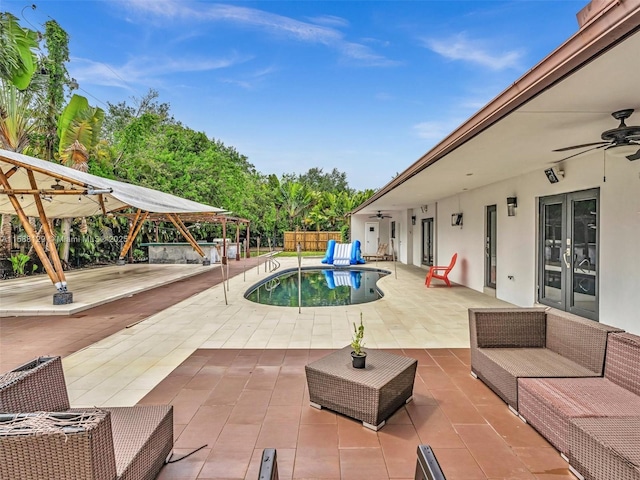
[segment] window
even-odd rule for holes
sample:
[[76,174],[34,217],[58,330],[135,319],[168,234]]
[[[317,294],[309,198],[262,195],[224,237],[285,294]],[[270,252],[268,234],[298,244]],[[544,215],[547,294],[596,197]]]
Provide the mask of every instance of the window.
[[393,221],[391,223],[391,238],[395,239],[396,237],[396,223],[397,222]]

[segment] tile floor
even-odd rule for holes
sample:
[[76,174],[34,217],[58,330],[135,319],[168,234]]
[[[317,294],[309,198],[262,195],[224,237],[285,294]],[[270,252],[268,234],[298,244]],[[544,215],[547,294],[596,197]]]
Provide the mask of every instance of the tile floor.
[[[467,306],[505,306],[504,302],[463,287],[448,288],[440,286],[427,289],[424,285],[424,270],[397,264],[397,271],[377,282],[385,295],[382,299],[366,304],[332,307],[296,308],[261,305],[245,300],[244,293],[253,284],[267,275],[263,269],[254,268],[231,278],[226,291],[219,285],[192,296],[151,316],[140,323],[112,335],[64,358],[63,362],[71,401],[74,406],[132,406],[198,348],[277,348],[300,349],[340,348],[350,343],[353,321],[359,321],[361,311],[366,325],[365,344],[370,348],[463,348],[469,346]],[[298,265],[296,258],[282,258],[282,269]],[[305,259],[303,265],[319,264],[318,259]]]
[[[431,443],[448,479],[572,478],[560,456],[532,429],[518,420],[482,383],[469,377],[467,307],[506,306],[503,302],[463,287],[424,288],[424,269],[379,262],[394,273],[379,282],[386,297],[370,304],[343,307],[289,308],[262,306],[243,299],[246,288],[267,275],[263,265],[258,267],[254,264],[230,265],[236,269],[225,292],[219,282],[219,269],[89,310],[69,317],[0,318],[0,361],[4,371],[40,354],[61,354],[73,406],[130,405],[137,403],[171,402],[175,406],[176,454],[183,454],[206,443],[207,447],[185,460],[166,466],[160,479],[257,478],[257,466],[263,446],[278,447],[280,478],[379,478],[400,479],[413,477],[417,444]],[[403,408],[377,433],[365,429],[359,423],[331,412],[309,408],[303,364],[349,343],[352,323],[363,312],[367,347],[388,349],[420,359],[413,402]],[[282,268],[297,266],[297,259],[281,259]],[[319,264],[319,259],[304,259],[304,265]]]
[[573,479],[564,460],[540,435],[510,412],[504,403],[479,381],[469,376],[469,349],[392,349],[388,351],[418,359],[419,364],[414,386],[414,400],[401,408],[378,433],[364,428],[360,422],[324,409],[318,410],[310,406],[303,365],[333,351],[320,349],[198,349],[141,400],[140,404],[174,404],[175,457],[184,456],[198,447],[207,446],[184,460],[165,466],[157,480],[256,479],[263,448],[277,448],[279,479],[323,479],[366,480],[414,479],[417,445],[430,444],[448,480],[512,479],[565,480]]

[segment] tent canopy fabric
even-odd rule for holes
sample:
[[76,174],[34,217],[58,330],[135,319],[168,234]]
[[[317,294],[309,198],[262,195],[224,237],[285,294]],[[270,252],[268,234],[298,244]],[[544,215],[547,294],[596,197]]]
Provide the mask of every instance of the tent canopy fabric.
[[[134,207],[143,211],[157,213],[200,213],[223,214],[226,210],[196,202],[152,189],[96,176],[55,163],[0,149],[0,169],[8,177],[9,191],[0,182],[0,213],[15,214],[15,210],[9,199],[9,193],[14,193],[22,208],[27,216],[37,217],[38,213],[34,193],[40,196],[47,218],[66,218],[98,215],[121,210],[127,207]],[[37,187],[33,188],[28,172],[32,172]]]

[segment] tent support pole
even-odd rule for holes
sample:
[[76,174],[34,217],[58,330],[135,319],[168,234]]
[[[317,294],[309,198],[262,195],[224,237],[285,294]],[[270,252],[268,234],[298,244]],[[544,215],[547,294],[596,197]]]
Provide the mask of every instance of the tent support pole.
[[[55,238],[52,231],[42,203],[42,201],[39,195],[34,195],[36,205],[46,240],[49,246],[50,253],[49,253],[58,277],[66,292],[67,283],[63,267],[55,243]],[[28,175],[31,186],[34,190],[38,187],[33,172],[29,169]]]
[[222,265],[226,265],[227,263],[227,254],[226,243],[227,245],[226,238],[226,218],[223,218],[222,223],[223,232],[222,237],[223,241],[222,250],[222,260],[221,258]]
[[[61,294],[67,298],[71,298],[71,300],[63,303],[72,303],[72,296],[71,292],[66,292],[66,284],[63,286],[62,282],[54,268],[41,243],[38,241],[37,234],[31,225],[18,200],[15,195],[9,193],[7,195],[18,216],[25,231],[29,237],[31,242],[49,277],[59,291],[58,294],[54,294],[54,305],[56,302],[56,295]],[[6,174],[0,169],[0,182],[6,191],[11,189]],[[34,195],[38,200],[40,196]]]
[[247,223],[246,234],[247,245],[245,258],[250,258],[251,254],[250,253],[250,225],[251,224]]
[[142,213],[141,209],[137,209],[136,216],[130,228],[127,239],[120,253],[118,262],[121,264],[125,264],[125,258],[128,252],[131,248],[133,243],[149,213],[149,212]]
[[195,239],[188,230],[182,221],[177,214],[168,214],[168,217],[184,237],[201,257],[205,258],[206,256],[204,252]]
[[235,260],[239,262],[241,258],[240,251],[240,225],[238,221],[236,224],[236,256]]

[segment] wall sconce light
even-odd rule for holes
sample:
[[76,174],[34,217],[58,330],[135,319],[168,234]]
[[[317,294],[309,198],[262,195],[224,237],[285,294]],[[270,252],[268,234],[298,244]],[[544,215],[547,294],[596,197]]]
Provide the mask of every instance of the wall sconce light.
[[415,215],[411,217],[412,226],[413,225],[417,224],[416,223],[416,217]]
[[462,223],[463,215],[462,213],[453,213],[451,217],[451,225],[454,226],[462,226],[463,222]]
[[508,197],[507,200],[507,210],[508,216],[515,216],[516,214],[517,202],[517,197]]

